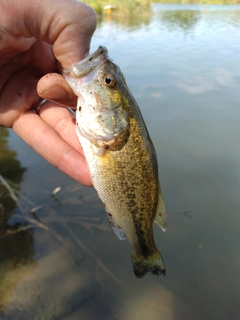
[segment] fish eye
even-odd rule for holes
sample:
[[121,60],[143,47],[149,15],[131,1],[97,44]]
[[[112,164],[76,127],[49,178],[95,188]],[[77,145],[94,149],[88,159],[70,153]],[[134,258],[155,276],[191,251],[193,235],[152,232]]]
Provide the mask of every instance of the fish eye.
[[114,87],[116,83],[116,81],[115,77],[111,74],[107,74],[106,76],[105,74],[103,81],[104,79],[104,84],[108,86],[109,87]]

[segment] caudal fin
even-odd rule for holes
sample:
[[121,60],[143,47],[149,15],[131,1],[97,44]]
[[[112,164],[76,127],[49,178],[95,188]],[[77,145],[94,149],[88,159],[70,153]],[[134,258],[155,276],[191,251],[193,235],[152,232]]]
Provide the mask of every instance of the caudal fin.
[[151,272],[155,275],[160,276],[165,276],[166,274],[166,269],[160,254],[157,250],[155,253],[151,255],[146,257],[142,256],[137,256],[137,257],[132,255],[132,260],[135,276],[138,278],[142,278],[147,272]]

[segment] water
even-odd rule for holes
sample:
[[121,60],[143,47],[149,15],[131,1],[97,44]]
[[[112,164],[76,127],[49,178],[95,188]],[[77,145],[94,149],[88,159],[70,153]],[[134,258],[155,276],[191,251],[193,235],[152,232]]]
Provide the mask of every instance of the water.
[[[104,211],[93,189],[82,187],[53,168],[37,155],[10,131],[1,129],[0,146],[1,172],[21,196],[18,207],[0,185],[0,282],[0,319],[50,319],[74,319],[93,320],[97,319],[202,320],[239,319],[239,307],[240,281],[238,274],[240,265],[239,243],[240,237],[239,199],[240,175],[240,131],[239,127],[240,45],[240,6],[187,6],[154,5],[153,17],[110,19],[101,20],[92,42],[92,51],[101,44],[108,47],[110,55],[121,67],[131,89],[139,104],[157,150],[161,185],[169,212],[169,227],[166,235],[154,226],[156,242],[163,256],[167,269],[167,276],[161,279],[149,274],[141,280],[135,279],[132,269],[128,243],[119,241],[110,229]],[[35,213],[44,226],[28,212],[38,205],[43,206]],[[50,193],[59,185],[62,189],[53,197]],[[12,234],[1,238],[10,227]]]

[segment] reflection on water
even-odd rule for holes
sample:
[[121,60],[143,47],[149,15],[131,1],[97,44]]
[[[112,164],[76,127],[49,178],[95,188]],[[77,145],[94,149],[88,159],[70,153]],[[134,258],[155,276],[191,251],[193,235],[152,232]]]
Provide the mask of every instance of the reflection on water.
[[[99,303],[99,298],[97,294],[101,288],[105,278],[109,279],[119,286],[120,281],[98,256],[95,248],[88,248],[92,241],[92,235],[95,230],[107,236],[110,229],[107,222],[99,216],[99,201],[93,189],[84,189],[81,185],[67,181],[67,186],[55,188],[52,193],[47,193],[40,203],[35,203],[20,191],[20,186],[25,170],[17,159],[17,153],[8,147],[9,131],[0,127],[0,137],[1,155],[0,159],[1,171],[0,200],[1,198],[0,243],[0,319],[39,319],[42,315],[43,319],[52,319],[58,314],[65,314],[70,305],[78,307],[80,298],[81,313],[95,301],[96,307]],[[91,310],[93,318],[97,318],[98,310]],[[79,229],[84,237],[84,243],[79,236]],[[45,309],[36,313],[36,306]],[[41,190],[38,191],[34,201],[37,201]],[[30,153],[29,148],[25,146],[25,151]],[[54,300],[57,291],[59,293]],[[71,296],[70,300],[65,297]],[[53,304],[48,303],[52,300]]]
[[105,24],[107,23],[111,23],[111,22],[116,25],[120,25],[123,29],[123,27],[128,29],[126,30],[129,32],[136,30],[137,30],[137,28],[150,24],[152,16],[151,14],[146,14],[148,15],[144,15],[139,18],[139,16],[135,16],[127,15],[123,18],[123,16],[116,15],[112,16],[113,15],[107,15],[103,17],[98,17],[98,27],[100,27]]
[[[34,265],[33,258],[34,251],[33,248],[33,239],[32,232],[27,227],[27,223],[21,223],[15,219],[14,214],[19,214],[19,212],[16,201],[11,195],[8,188],[4,185],[0,183],[0,285],[0,314],[4,311],[13,292],[17,284],[23,277]],[[9,132],[4,128],[0,128],[0,174],[2,179],[7,183],[9,183],[8,187],[17,192],[20,190],[20,184],[22,181],[25,170],[17,159],[17,153],[9,148],[8,143],[8,138]]]
[[[165,259],[168,274],[164,279],[148,275],[142,280],[135,279],[132,270],[128,243],[119,241],[109,228],[104,210],[93,189],[80,186],[46,163],[9,131],[1,129],[1,153],[0,172],[18,196],[17,203],[11,199],[5,187],[0,184],[0,248],[0,285],[1,320],[75,319],[88,320],[100,319],[199,320],[215,320],[238,319],[240,282],[237,275],[240,267],[239,234],[240,139],[239,122],[240,50],[239,37],[240,33],[239,6],[179,6],[155,5],[153,16],[118,20],[110,19],[101,21],[92,42],[92,51],[100,44],[108,47],[110,55],[121,67],[134,94],[138,101],[157,151],[162,188],[169,211],[169,228],[165,235],[156,229],[155,238]],[[22,231],[7,237],[1,237],[9,229],[13,231],[20,227]],[[191,211],[190,217],[178,213],[183,210]],[[61,190],[53,196],[52,191],[60,186]],[[30,212],[35,207],[35,216]]]
[[201,16],[200,12],[196,10],[180,10],[172,11],[174,10],[170,11],[163,11],[159,14],[162,23],[173,30],[176,26],[181,28],[186,31],[186,30],[191,29],[194,27],[199,20]]

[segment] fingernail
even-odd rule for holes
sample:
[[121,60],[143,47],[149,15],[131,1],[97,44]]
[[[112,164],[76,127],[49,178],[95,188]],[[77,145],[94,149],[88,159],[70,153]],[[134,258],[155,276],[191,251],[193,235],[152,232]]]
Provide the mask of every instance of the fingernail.
[[89,54],[89,49],[85,54],[83,58],[84,60]]

